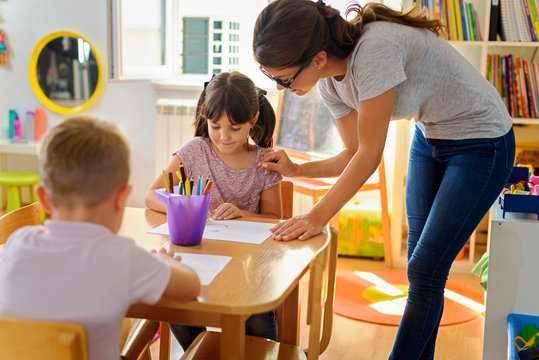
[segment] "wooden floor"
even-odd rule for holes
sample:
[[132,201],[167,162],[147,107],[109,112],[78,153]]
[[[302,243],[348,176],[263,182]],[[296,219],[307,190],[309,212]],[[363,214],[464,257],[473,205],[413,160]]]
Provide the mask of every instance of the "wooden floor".
[[[328,348],[319,358],[323,360],[375,360],[388,358],[397,332],[397,327],[372,324],[343,317],[335,314],[332,338]],[[435,359],[440,360],[481,360],[484,317],[478,317],[477,319],[461,324],[449,326],[442,326],[439,331]],[[365,271],[386,270],[383,261],[378,261],[343,257],[339,257],[338,264],[338,271],[358,270]],[[455,273],[450,275],[450,279],[471,287],[482,293],[482,289],[479,285],[479,279],[474,275],[467,273]],[[172,338],[170,359],[178,360],[183,352],[177,342]],[[303,278],[300,287],[300,295],[302,303],[306,303],[306,290],[308,286],[308,279]],[[151,347],[152,359],[158,359],[158,340]],[[300,341],[302,345],[306,344],[308,332],[306,328],[302,328]],[[302,312],[301,322],[303,325],[305,317]],[[306,311],[306,305],[301,310]]]

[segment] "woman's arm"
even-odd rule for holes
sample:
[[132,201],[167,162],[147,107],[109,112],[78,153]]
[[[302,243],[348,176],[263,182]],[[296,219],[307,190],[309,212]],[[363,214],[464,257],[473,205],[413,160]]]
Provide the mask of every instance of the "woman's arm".
[[[147,207],[153,210],[161,212],[166,214],[166,207],[165,203],[157,199],[155,192],[156,189],[164,188],[165,186],[163,180],[162,174],[159,174],[154,181],[150,186],[146,192],[145,197],[145,203]],[[164,168],[165,173],[171,172],[174,174],[173,179],[173,185],[179,185],[179,180],[176,174],[177,170],[178,172],[181,161],[180,157],[174,154],[171,160],[165,170]]]
[[314,178],[315,177],[335,177],[340,175],[357,151],[358,144],[357,131],[357,120],[358,116],[356,111],[352,110],[349,114],[336,120],[343,143],[344,149],[336,155],[322,160],[312,161],[301,164],[296,164],[291,161],[284,150],[266,152],[259,166],[266,168],[268,173],[271,169],[285,176]]
[[272,229],[276,240],[289,240],[297,238],[305,240],[321,232],[323,227],[356,193],[378,167],[384,148],[390,117],[392,112],[395,94],[395,87],[372,99],[361,101],[357,121],[356,135],[358,140],[358,147],[356,152],[337,181],[330,190],[312,210],[307,214],[293,218],[276,226]]
[[278,219],[282,218],[282,213],[281,194],[280,183],[277,183],[272,187],[261,192],[260,201],[260,213],[255,213],[239,209],[235,205],[228,203],[222,204],[215,209],[212,215],[213,218],[217,220],[226,220],[241,217],[253,217],[274,218]]

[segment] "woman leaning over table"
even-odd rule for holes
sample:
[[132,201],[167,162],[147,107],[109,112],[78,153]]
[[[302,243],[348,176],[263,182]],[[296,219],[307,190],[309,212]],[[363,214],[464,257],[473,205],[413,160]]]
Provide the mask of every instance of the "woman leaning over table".
[[444,288],[452,262],[502,189],[512,170],[515,149],[512,120],[494,87],[448,43],[441,36],[442,24],[415,9],[406,13],[394,11],[381,4],[369,3],[362,7],[357,4],[351,4],[346,12],[357,16],[348,22],[334,9],[320,1],[300,0],[277,0],[269,4],[260,14],[255,25],[253,45],[254,55],[262,71],[277,83],[277,89],[286,88],[301,96],[318,84],[322,100],[336,119],[344,145],[342,152],[325,160],[294,164],[283,150],[267,152],[260,165],[269,170],[275,170],[286,176],[325,177],[339,176],[338,180],[322,200],[307,214],[295,217],[274,227],[275,240],[307,239],[321,232],[323,227],[351,198],[377,168],[384,148],[389,121],[393,119],[416,119],[416,129],[411,148],[406,189],[406,206],[409,230],[407,274],[410,286],[407,303],[390,359],[432,359],[444,302]]

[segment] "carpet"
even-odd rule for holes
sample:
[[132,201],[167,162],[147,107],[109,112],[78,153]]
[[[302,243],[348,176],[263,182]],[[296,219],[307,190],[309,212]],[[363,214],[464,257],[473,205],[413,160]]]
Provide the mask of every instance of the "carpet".
[[[334,312],[342,316],[373,323],[387,325],[399,325],[406,302],[408,287],[408,283],[405,271],[382,271],[362,272],[357,271],[353,272],[343,272],[337,274]],[[448,279],[446,286],[444,308],[440,326],[457,324],[472,320],[481,315],[484,310],[484,303],[483,294],[469,287]]]

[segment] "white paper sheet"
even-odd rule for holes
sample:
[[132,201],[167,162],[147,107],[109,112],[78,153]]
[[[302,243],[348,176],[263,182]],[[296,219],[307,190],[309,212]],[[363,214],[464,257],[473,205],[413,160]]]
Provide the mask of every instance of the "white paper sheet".
[[206,286],[210,284],[217,275],[222,271],[232,258],[233,257],[227,256],[189,253],[175,252],[175,256],[180,255],[182,263],[192,267],[199,277],[202,285]]
[[[254,244],[260,244],[272,234],[269,230],[276,224],[245,221],[227,220],[218,221],[210,219],[206,224],[203,235],[203,238],[209,239],[242,242]],[[147,232],[158,234],[169,235],[168,227],[168,223],[165,223]]]

